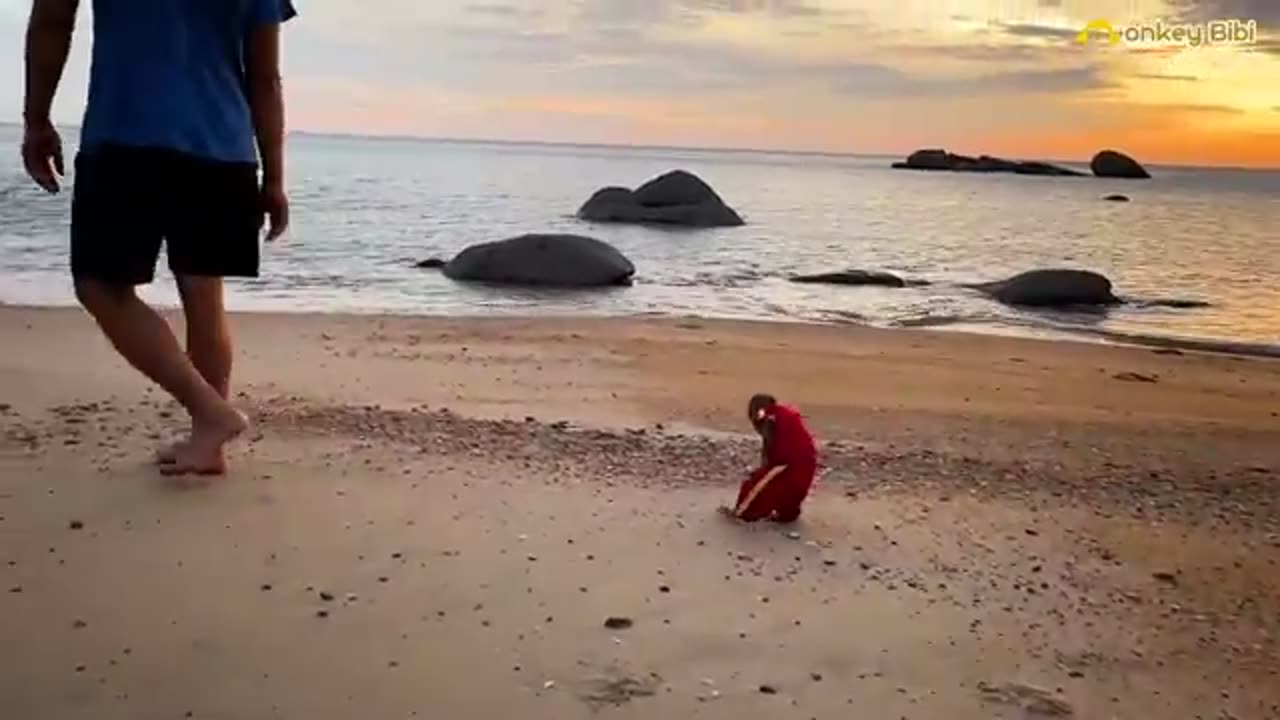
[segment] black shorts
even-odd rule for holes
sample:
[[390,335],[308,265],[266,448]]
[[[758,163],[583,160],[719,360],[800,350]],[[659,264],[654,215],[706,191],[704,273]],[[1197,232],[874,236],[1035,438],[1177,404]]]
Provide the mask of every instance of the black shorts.
[[167,149],[108,146],[80,152],[76,157],[71,217],[71,267],[73,276],[128,286],[151,283],[163,242],[171,270],[178,275],[217,277],[257,277],[259,270],[259,237],[263,221],[256,164],[213,161]]

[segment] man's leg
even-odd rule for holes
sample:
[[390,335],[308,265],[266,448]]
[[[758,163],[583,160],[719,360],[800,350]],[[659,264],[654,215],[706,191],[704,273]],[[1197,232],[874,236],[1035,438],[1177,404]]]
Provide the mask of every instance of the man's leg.
[[77,157],[71,224],[71,266],[78,298],[116,349],[130,364],[165,389],[186,408],[192,419],[192,433],[178,470],[202,472],[220,472],[221,446],[245,429],[245,420],[197,373],[164,319],[136,296],[135,286],[151,282],[165,229],[156,212],[167,204],[166,190],[174,183],[167,164],[159,160],[154,152],[127,148],[100,148]]
[[[257,277],[259,267],[259,233],[263,216],[258,187],[257,169],[253,163],[226,163],[175,153],[171,157],[174,175],[182,179],[168,203],[165,223],[168,261],[180,291],[187,328],[187,353],[195,367],[225,401],[230,398],[230,380],[233,358],[231,334],[224,304],[224,277]],[[178,442],[170,451],[169,455],[180,456],[184,445]]]
[[[221,278],[177,275],[176,279],[185,317],[187,354],[197,371],[225,399],[230,399],[230,379],[232,363],[232,344],[223,301],[223,283]],[[172,442],[157,453],[157,463],[166,464],[174,463],[185,442],[185,438]]]
[[230,381],[233,359],[232,341],[223,298],[223,278],[179,275],[176,278],[185,317],[187,353],[192,363],[208,383],[224,398],[230,399]]
[[180,346],[165,319],[138,298],[133,287],[106,283],[83,276],[76,279],[76,296],[97,322],[102,331],[125,360],[172,395],[188,412],[192,420],[192,432],[177,460],[185,472],[221,472],[225,469],[221,461],[222,446],[246,429],[246,422],[198,372]]

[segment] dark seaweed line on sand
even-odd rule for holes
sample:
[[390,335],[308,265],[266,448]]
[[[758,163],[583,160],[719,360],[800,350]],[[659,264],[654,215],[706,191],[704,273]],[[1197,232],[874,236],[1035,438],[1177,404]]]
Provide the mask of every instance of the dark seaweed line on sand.
[[[736,438],[635,429],[619,432],[571,427],[564,423],[474,419],[445,410],[391,410],[365,406],[322,406],[285,398],[262,403],[258,422],[272,430],[383,440],[432,454],[459,455],[548,467],[558,479],[572,481],[615,479],[634,485],[711,485],[729,488],[758,457],[758,442],[746,436]],[[927,449],[885,450],[832,441],[822,448],[823,481],[853,493],[869,491],[930,491],[943,496],[959,493],[1018,498],[1033,506],[1042,501],[1078,503],[1125,513],[1142,503],[1155,515],[1194,523],[1227,520],[1247,525],[1273,523],[1280,513],[1272,475],[1241,467],[1205,475],[1187,470],[1175,475],[1107,462],[1097,468],[1076,472],[1055,468],[1051,464],[1020,461],[1005,462]]]

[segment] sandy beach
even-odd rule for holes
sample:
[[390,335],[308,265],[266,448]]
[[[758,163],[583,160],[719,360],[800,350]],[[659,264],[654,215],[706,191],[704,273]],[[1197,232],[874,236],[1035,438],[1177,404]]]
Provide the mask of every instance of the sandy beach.
[[[0,307],[0,716],[17,720],[193,718],[911,718],[1280,718],[1280,360],[919,331],[649,318],[481,319],[316,315],[238,315],[237,403],[253,418],[254,431],[233,449],[231,475],[210,481],[163,479],[149,462],[156,445],[182,428],[182,413],[117,359],[83,312]],[[748,395],[767,390],[803,409],[822,442],[824,473],[800,523],[789,528],[736,526],[715,515],[759,453],[743,416]]]

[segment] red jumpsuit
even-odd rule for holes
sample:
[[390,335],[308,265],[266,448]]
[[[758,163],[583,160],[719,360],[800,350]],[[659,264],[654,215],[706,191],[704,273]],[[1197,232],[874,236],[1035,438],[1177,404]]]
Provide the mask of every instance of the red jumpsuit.
[[738,517],[746,521],[769,519],[786,523],[793,522],[799,517],[801,505],[810,490],[817,471],[817,456],[816,445],[799,412],[787,406],[776,404],[766,409],[764,421],[772,425],[770,440],[765,452],[766,463],[741,484],[736,510]]

